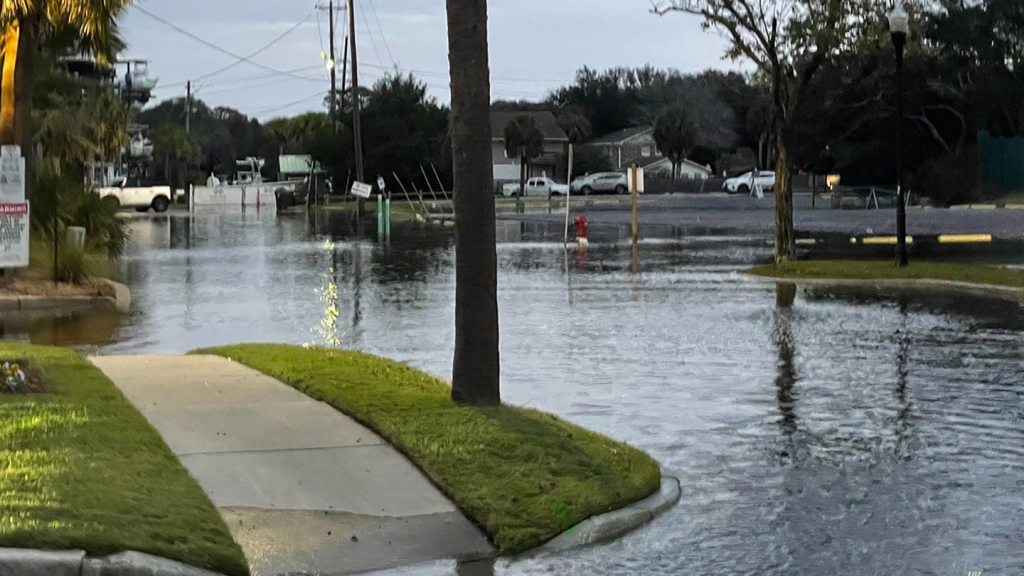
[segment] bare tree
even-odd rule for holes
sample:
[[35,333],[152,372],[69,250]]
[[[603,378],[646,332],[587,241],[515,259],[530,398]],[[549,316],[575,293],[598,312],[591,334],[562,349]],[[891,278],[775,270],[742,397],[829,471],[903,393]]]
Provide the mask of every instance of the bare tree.
[[456,337],[451,398],[458,403],[472,405],[494,405],[500,403],[497,285],[496,220],[493,193],[493,169],[491,156],[490,93],[488,50],[487,0],[447,0],[451,89],[451,130],[454,182],[454,203],[456,219]]
[[794,247],[792,185],[793,160],[790,154],[791,141],[790,132],[800,100],[814,75],[825,62],[851,41],[850,32],[860,21],[861,9],[872,0],[651,0],[653,12],[661,16],[674,11],[703,17],[704,27],[720,30],[731,43],[726,56],[737,59],[744,58],[756,65],[760,74],[769,84],[773,111],[772,130],[776,153],[776,236],[775,259],[780,263],[791,259]]

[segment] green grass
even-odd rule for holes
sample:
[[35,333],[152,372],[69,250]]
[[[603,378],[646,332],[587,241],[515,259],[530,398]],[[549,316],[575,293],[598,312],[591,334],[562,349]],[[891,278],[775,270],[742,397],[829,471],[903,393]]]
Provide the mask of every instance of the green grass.
[[94,555],[133,550],[161,556],[233,576],[248,575],[247,563],[214,506],[150,425],[103,374],[75,352],[62,349],[0,343],[0,358],[25,360],[43,376],[50,393],[39,395],[0,394],[0,546],[49,549],[82,549]]
[[[241,345],[198,351],[232,359],[278,379],[316,399],[325,401],[379,433],[400,451],[409,457],[468,517],[484,529],[503,553],[514,554],[541,544],[588,517],[625,506],[656,491],[660,483],[659,465],[643,452],[537,411],[511,407],[469,408],[456,406],[450,399],[450,389],[442,380],[393,361],[352,352],[270,345]],[[552,383],[551,394],[558,394],[557,383]]]
[[1011,205],[1024,205],[1024,191],[1019,191],[1007,195],[1000,199],[1000,203]]
[[969,283],[1024,288],[1024,270],[1018,270],[984,265],[949,263],[913,262],[906,268],[898,268],[892,261],[872,261],[836,260],[834,261],[805,261],[788,263],[780,266],[768,265],[753,268],[747,271],[755,275],[778,278],[805,279],[923,279],[964,282]]

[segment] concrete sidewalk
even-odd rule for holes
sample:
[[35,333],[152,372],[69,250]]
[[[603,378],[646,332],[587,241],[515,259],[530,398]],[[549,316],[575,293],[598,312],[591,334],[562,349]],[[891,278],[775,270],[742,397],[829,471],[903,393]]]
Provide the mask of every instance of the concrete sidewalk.
[[153,425],[219,509],[250,562],[254,576],[315,574],[319,575],[350,574],[442,559],[476,560],[495,553],[484,537],[416,468],[378,436],[331,407],[244,366],[213,356],[140,357],[95,357],[90,360],[106,374]]

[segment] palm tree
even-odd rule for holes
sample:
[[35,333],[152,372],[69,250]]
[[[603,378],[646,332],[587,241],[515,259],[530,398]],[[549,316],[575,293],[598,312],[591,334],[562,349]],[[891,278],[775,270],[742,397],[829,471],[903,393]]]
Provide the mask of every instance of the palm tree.
[[569,109],[558,116],[557,123],[566,133],[571,143],[577,145],[589,140],[592,134],[592,125],[589,119],[581,112],[577,109]]
[[[194,158],[196,150],[195,146],[186,130],[180,125],[169,124],[160,127],[152,133],[151,138],[154,144],[154,153],[156,157],[162,157],[164,161],[164,176],[169,184],[185,188],[185,180],[184,175],[186,171],[182,169],[182,163],[190,161]],[[173,178],[174,174],[178,178]]]
[[672,163],[672,181],[674,184],[679,168],[686,159],[697,142],[698,134],[694,124],[687,110],[681,107],[676,107],[665,112],[656,120],[653,136],[658,147]]
[[490,122],[490,92],[486,0],[447,0],[451,94],[451,130],[454,182],[454,204],[456,219],[456,335],[451,398],[456,402],[469,405],[495,405],[500,403],[496,233]]
[[543,154],[544,135],[538,127],[534,118],[527,115],[518,115],[504,129],[504,143],[506,152],[509,157],[518,157],[520,161],[520,184],[518,196],[522,197],[525,193],[525,183],[528,173],[530,162]]
[[0,89],[0,144],[20,144],[25,151],[31,149],[32,137],[31,117],[33,86],[32,66],[40,48],[45,42],[52,46],[73,47],[82,52],[90,52],[101,62],[108,62],[123,44],[117,32],[117,17],[133,0],[19,0],[4,1],[0,8],[0,26],[2,30],[2,85]]

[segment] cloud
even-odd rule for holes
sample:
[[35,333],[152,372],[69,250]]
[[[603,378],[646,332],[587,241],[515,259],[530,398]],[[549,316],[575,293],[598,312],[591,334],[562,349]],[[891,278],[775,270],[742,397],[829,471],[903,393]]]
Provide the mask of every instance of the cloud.
[[[720,36],[701,30],[699,19],[683,15],[653,16],[646,0],[489,0],[489,24],[493,98],[537,100],[559,85],[571,82],[577,70],[584,66],[601,69],[617,66],[641,66],[645,64],[694,72],[709,68],[736,68],[735,64],[723,61],[724,43]],[[446,103],[448,99],[447,24],[444,3],[418,0],[356,0],[359,53],[367,85],[397,64],[400,69],[417,71],[433,96]],[[308,21],[255,59],[261,63],[280,70],[304,69],[300,74],[310,79],[292,81],[245,63],[220,76],[220,82],[207,88],[209,104],[229,106],[250,113],[294,101],[316,89],[316,78],[324,78],[323,89],[327,91],[326,74],[319,70],[321,46],[327,42],[327,16],[323,13],[309,17]],[[242,55],[252,53],[311,13],[309,4],[274,0],[147,0],[145,8],[212,43]],[[132,8],[121,22],[132,54],[150,57],[152,74],[163,78],[159,98],[184,94],[183,80],[202,76],[236,61],[178,33]],[[319,102],[315,100],[281,111],[289,114],[319,107]],[[230,79],[262,75],[266,77],[236,82]],[[339,60],[344,29],[339,27]]]

